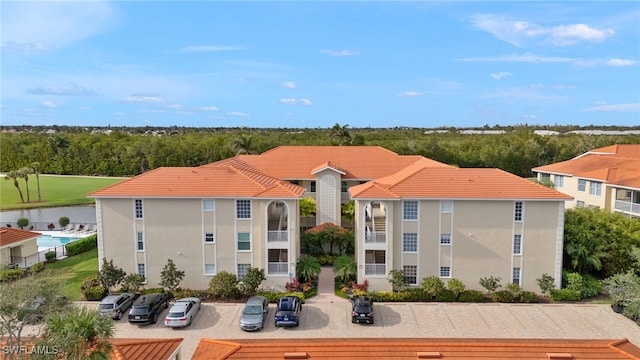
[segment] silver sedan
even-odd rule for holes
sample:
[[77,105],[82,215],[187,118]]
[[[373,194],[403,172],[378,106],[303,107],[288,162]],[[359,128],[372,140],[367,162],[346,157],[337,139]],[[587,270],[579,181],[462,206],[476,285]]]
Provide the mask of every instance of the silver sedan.
[[198,298],[181,298],[183,299],[176,300],[170,309],[169,312],[165,318],[165,326],[170,327],[185,327],[191,324],[195,316],[200,309],[201,305],[201,300]]

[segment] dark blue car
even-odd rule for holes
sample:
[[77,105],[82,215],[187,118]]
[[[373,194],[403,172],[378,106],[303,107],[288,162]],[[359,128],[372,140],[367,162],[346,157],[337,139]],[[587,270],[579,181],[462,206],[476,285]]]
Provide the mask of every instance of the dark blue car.
[[301,308],[301,302],[299,298],[292,296],[286,296],[279,299],[277,306],[275,317],[275,326],[279,327],[298,326],[299,324]]

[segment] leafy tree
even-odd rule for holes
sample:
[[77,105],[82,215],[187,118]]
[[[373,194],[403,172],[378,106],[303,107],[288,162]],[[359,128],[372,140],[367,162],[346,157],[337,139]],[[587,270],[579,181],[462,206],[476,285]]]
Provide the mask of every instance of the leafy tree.
[[396,269],[392,269],[389,273],[388,281],[389,279],[389,281],[392,286],[393,291],[401,291],[405,289],[409,284],[409,283],[407,279],[403,270]]
[[134,293],[140,293],[144,282],[146,278],[142,275],[138,274],[127,274],[122,281],[122,291]]
[[306,196],[300,200],[300,215],[304,217],[315,216],[316,210],[316,204],[315,200],[311,197],[310,196]]
[[253,140],[251,135],[242,134],[233,141],[231,147],[235,151],[236,155],[245,154],[256,154],[258,153],[253,144]]
[[439,277],[435,276],[430,276],[423,279],[421,283],[422,290],[425,292],[430,299],[433,299],[445,290],[445,286],[443,282]]
[[15,186],[19,193],[20,198],[22,203],[25,203],[23,194],[19,184],[18,180],[21,176],[20,172],[14,170],[9,172],[5,174],[5,180],[8,180],[13,181],[13,185]]
[[42,201],[41,195],[40,180],[39,182],[40,168],[41,166],[39,162],[35,162],[31,163],[31,171],[36,177],[37,188],[38,198],[38,202]]
[[51,347],[56,347],[59,351],[56,358],[61,358],[73,360],[98,359],[108,359],[111,348],[109,340],[114,334],[114,322],[110,317],[102,316],[95,310],[74,306],[68,311],[52,315],[47,321],[46,330],[43,337],[45,344]]
[[319,261],[316,257],[310,256],[301,257],[296,267],[297,273],[297,278],[301,279],[304,281],[314,281],[319,275],[321,271],[321,266]]
[[98,279],[101,285],[110,293],[111,293],[112,288],[116,286],[122,282],[126,276],[126,272],[122,268],[118,267],[113,264],[113,258],[109,261],[105,258],[103,258],[102,266],[99,272]]
[[329,255],[333,255],[333,250],[336,245],[339,249],[340,253],[345,249],[353,238],[353,233],[346,229],[330,222],[327,222],[305,231],[307,237],[306,240],[313,246],[319,246],[322,250],[322,246],[326,244],[329,245]]
[[64,229],[70,222],[70,219],[68,217],[64,216],[63,216],[59,218],[58,222],[60,226],[60,227]]
[[32,173],[32,169],[28,167],[23,167],[18,170],[19,175],[20,173],[20,178],[21,178],[25,181],[25,185],[27,197],[27,201],[29,204],[30,200],[30,192],[28,184],[29,179],[29,175]]
[[349,201],[341,205],[341,213],[344,218],[349,221],[349,222],[352,226],[355,216],[355,201],[353,200],[349,200]]
[[354,260],[351,256],[345,255],[341,255],[334,260],[333,266],[334,274],[341,282],[346,283],[350,280],[354,279],[357,273],[357,268],[356,264]]
[[29,224],[29,220],[26,218],[21,218],[17,220],[17,224],[20,229],[24,229]]
[[546,293],[550,292],[550,290],[554,288],[555,279],[550,275],[546,273],[545,273],[543,274],[542,274],[541,278],[537,279],[537,282],[541,290],[542,294],[546,294]]
[[333,145],[341,145],[339,146],[350,144],[352,140],[351,136],[348,130],[348,124],[343,126],[337,123],[331,128],[330,136],[330,140]]
[[491,294],[493,292],[500,288],[501,286],[500,281],[501,283],[501,278],[499,277],[495,277],[492,276],[488,277],[484,277],[480,278],[479,283],[483,288],[487,290],[487,293]]
[[161,280],[159,284],[161,286],[170,293],[174,294],[173,293],[178,287],[180,283],[183,279],[185,275],[185,271],[178,270],[175,264],[172,259],[168,259],[167,264],[163,268],[160,275]]
[[640,301],[640,277],[631,271],[624,273],[619,273],[611,276],[603,280],[603,283],[606,289],[614,303],[626,303],[633,300]]
[[235,298],[239,297],[238,281],[235,274],[225,271],[221,271],[216,274],[211,278],[209,286],[209,291],[214,297],[235,299]]
[[246,275],[242,279],[241,289],[243,293],[251,296],[256,294],[258,288],[262,282],[266,279],[264,269],[254,267],[250,267],[247,271]]

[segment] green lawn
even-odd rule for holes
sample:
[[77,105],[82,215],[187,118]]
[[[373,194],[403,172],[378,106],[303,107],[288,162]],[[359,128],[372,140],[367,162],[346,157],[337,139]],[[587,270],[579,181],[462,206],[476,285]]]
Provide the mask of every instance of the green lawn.
[[64,283],[63,292],[69,299],[74,301],[78,300],[82,300],[82,295],[80,289],[81,282],[90,276],[98,274],[98,256],[97,247],[89,251],[53,263],[47,264],[45,269],[42,274],[60,280]]
[[13,180],[4,179],[0,179],[0,210],[24,209],[29,208],[81,205],[94,204],[94,199],[85,197],[88,193],[121,181],[127,178],[111,178],[79,176],[40,175],[40,190],[42,201],[38,201],[38,189],[35,174],[29,177],[29,195],[30,202],[27,202],[27,193],[25,183],[23,179],[18,179],[19,184],[24,197],[25,203],[21,203],[19,193],[13,183]]

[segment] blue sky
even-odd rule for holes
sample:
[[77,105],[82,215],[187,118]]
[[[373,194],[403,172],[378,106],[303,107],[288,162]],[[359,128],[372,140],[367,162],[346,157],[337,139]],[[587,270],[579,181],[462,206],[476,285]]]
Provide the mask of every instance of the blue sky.
[[336,123],[353,127],[421,127],[535,124],[639,126],[640,118],[640,1],[437,2],[321,1],[314,2],[114,1],[1,1],[1,125],[164,126],[212,127],[330,127]]

